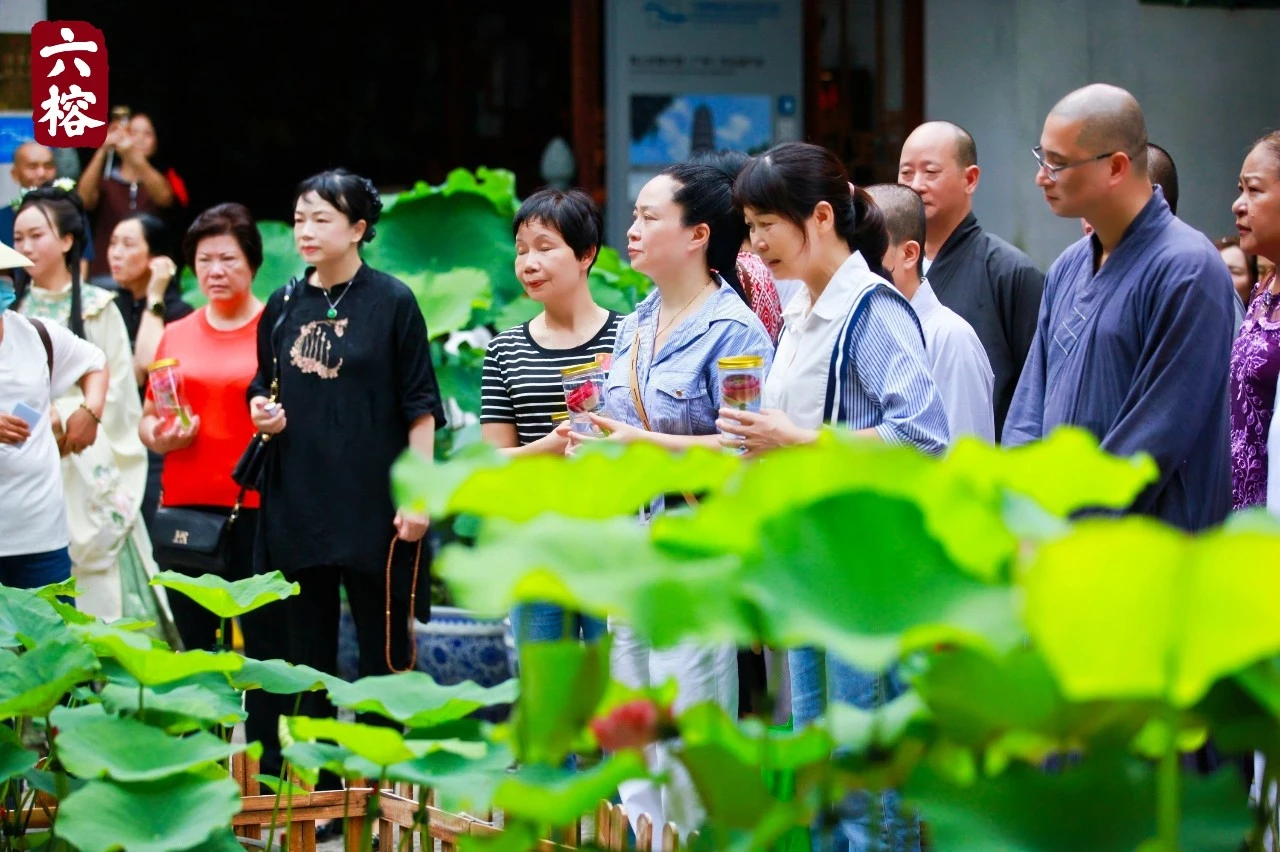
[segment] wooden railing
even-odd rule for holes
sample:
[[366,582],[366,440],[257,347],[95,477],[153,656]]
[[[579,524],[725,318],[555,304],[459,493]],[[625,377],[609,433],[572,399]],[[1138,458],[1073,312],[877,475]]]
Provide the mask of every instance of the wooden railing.
[[[345,818],[345,850],[357,852],[369,819],[374,787],[360,785],[337,791],[323,791],[289,796],[263,795],[254,777],[259,771],[258,762],[242,753],[233,757],[232,774],[242,790],[242,811],[232,819],[236,836],[248,841],[246,848],[262,848],[264,832],[274,823],[285,835],[281,852],[316,852],[316,822]],[[379,790],[374,821],[382,850],[397,850],[405,832],[425,830],[432,841],[438,841],[443,852],[454,852],[463,836],[490,836],[501,832],[502,815],[490,813],[483,818],[449,812],[436,807],[433,791],[408,784],[396,784],[393,789]],[[629,842],[628,817],[622,806],[601,800],[593,818],[558,831],[540,842],[539,850],[577,850],[589,839],[595,848],[613,852],[652,849],[654,827],[646,814],[638,818],[635,845]],[[669,823],[662,827],[661,846],[662,852],[680,852],[679,829]],[[420,802],[425,804],[420,817]]]

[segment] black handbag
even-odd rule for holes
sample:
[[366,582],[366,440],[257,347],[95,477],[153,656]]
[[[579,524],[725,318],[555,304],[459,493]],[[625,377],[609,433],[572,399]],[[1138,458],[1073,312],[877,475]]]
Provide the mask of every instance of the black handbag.
[[198,575],[209,574],[224,576],[229,572],[229,540],[232,529],[238,518],[245,492],[243,486],[229,515],[197,509],[178,507],[159,507],[154,517],[151,532],[155,561],[163,567],[179,569],[181,573]]
[[[243,489],[260,490],[263,474],[265,467],[271,436],[265,433],[258,433],[251,440],[233,469],[231,474],[233,481]],[[279,394],[280,369],[279,364],[279,349],[275,339],[280,330],[287,315],[289,306],[298,284],[298,278],[293,278],[286,287],[283,304],[280,314],[273,325],[270,337],[273,351],[273,373],[269,400],[275,403]]]

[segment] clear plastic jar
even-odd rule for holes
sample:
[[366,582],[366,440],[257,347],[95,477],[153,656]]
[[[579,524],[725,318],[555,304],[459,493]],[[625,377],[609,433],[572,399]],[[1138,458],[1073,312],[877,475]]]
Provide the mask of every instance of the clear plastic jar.
[[590,421],[588,414],[604,414],[605,373],[599,362],[592,362],[565,368],[561,371],[567,407],[574,431],[581,434],[600,435],[601,431]]
[[165,359],[153,363],[148,369],[148,383],[158,415],[166,425],[178,420],[184,430],[191,427],[191,411],[185,397],[182,373],[177,359]]
[[761,398],[764,378],[763,371],[763,357],[755,355],[740,355],[721,358],[717,361],[722,403],[724,407],[758,413],[761,409]]

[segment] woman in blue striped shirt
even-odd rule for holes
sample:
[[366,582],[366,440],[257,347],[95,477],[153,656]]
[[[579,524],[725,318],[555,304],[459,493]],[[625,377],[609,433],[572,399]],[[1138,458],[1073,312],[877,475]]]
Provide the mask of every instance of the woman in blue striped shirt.
[[[627,248],[634,268],[650,276],[657,287],[619,326],[605,394],[606,417],[591,417],[616,442],[646,441],[677,450],[696,445],[718,447],[715,419],[722,402],[717,374],[717,359],[735,355],[760,355],[767,370],[773,356],[772,338],[747,303],[736,277],[736,256],[746,231],[742,217],[733,206],[731,180],[723,171],[705,164],[674,165],[647,183],[637,197]],[[673,676],[678,683],[675,711],[712,700],[736,717],[738,701],[736,650],[731,647],[708,647],[686,642],[668,649],[654,649],[624,626],[615,622],[612,662],[614,678],[632,686],[658,686]],[[620,787],[623,805],[633,821],[647,812],[657,827],[671,821],[687,830],[699,826],[703,814],[689,777],[660,745],[649,748],[649,765],[654,774],[668,773],[670,781],[661,788],[648,781],[627,782]],[[570,444],[590,439],[571,432]]]
[[[889,243],[884,217],[865,190],[852,189],[839,158],[822,147],[803,143],[786,143],[751,161],[735,182],[735,201],[744,211],[753,248],[779,278],[798,278],[806,284],[784,309],[784,331],[765,385],[761,414],[722,408],[718,425],[729,436],[723,442],[756,455],[774,448],[812,442],[823,425],[841,425],[871,439],[912,446],[930,455],[941,455],[950,440],[945,411],[925,356],[923,333],[910,304],[891,284],[880,263]],[[800,648],[789,655],[793,715],[797,726],[813,721],[823,710],[825,691],[835,700],[866,708],[894,695],[888,675],[860,672],[832,657],[823,689],[824,653]],[[914,821],[890,820],[886,828],[894,835],[893,849],[917,849],[920,843]],[[865,819],[843,824],[840,830],[852,841],[865,836]]]

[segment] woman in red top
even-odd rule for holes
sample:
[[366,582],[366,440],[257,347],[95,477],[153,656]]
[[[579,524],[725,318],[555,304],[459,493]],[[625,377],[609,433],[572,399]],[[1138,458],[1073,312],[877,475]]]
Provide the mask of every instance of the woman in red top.
[[[227,203],[210,208],[197,217],[183,239],[183,249],[209,305],[166,327],[156,350],[156,360],[176,359],[182,376],[186,400],[191,410],[190,427],[184,429],[177,420],[163,421],[149,391],[139,429],[144,445],[165,457],[161,486],[161,506],[197,508],[229,514],[240,492],[230,474],[255,431],[243,400],[257,369],[257,326],[264,305],[252,295],[251,283],[264,258],[261,238],[250,212],[240,204]],[[247,738],[264,743],[263,771],[278,773],[277,703],[267,694],[255,689],[247,695]],[[258,660],[286,657],[287,639],[278,627],[279,618],[269,606],[240,618],[247,656]],[[253,550],[259,505],[257,492],[248,492],[230,533],[228,581],[253,574]],[[215,644],[219,618],[175,591],[168,599],[185,648],[211,650]]]

